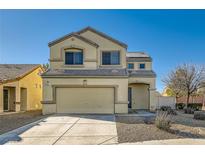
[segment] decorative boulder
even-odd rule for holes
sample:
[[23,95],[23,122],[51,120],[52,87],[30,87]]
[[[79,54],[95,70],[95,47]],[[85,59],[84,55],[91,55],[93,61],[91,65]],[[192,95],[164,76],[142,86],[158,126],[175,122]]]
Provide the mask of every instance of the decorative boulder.
[[195,111],[194,114],[194,119],[201,120],[205,120],[205,111]]

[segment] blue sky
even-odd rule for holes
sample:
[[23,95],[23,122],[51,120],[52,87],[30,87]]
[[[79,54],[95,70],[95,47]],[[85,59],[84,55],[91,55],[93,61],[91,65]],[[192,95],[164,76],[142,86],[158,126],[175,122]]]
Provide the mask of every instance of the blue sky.
[[40,63],[40,64],[48,62],[49,54],[48,42],[64,35],[70,32],[79,30],[87,26],[93,27],[119,40],[128,44],[128,51],[146,51],[153,59],[153,68],[157,75],[157,88],[160,92],[163,88],[163,84],[161,80],[169,71],[179,64],[188,63],[205,64],[205,10],[0,10],[0,63]]

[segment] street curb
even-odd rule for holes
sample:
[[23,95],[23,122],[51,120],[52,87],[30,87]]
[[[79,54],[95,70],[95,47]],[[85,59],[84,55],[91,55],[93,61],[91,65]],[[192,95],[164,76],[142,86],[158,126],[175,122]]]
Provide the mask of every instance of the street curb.
[[0,136],[0,145],[2,145],[9,141],[18,141],[20,138],[17,136],[26,130],[32,127],[45,120],[47,117],[46,117],[44,118],[43,118],[34,122],[27,124],[23,126],[10,131],[1,135]]

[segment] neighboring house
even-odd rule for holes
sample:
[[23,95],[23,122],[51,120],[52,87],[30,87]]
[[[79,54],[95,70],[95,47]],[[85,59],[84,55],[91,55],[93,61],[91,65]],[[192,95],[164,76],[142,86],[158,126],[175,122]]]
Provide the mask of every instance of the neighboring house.
[[0,64],[0,112],[9,111],[23,111],[41,109],[42,107],[41,103],[42,97],[42,84],[41,73],[43,73],[43,69],[41,65],[31,64]]
[[42,74],[43,82],[43,114],[56,113],[84,113],[103,114],[128,113],[128,108],[153,110],[156,108],[155,85],[156,75],[152,70],[152,58],[143,52],[127,52],[127,45],[109,36],[90,27],[88,27],[74,33],[71,33],[49,43],[50,51],[50,69]]
[[[200,88],[197,92],[197,94],[193,95],[191,95],[189,99],[189,103],[197,103],[201,104],[199,103],[203,104],[205,102],[205,98],[204,93],[205,95],[205,89],[203,84],[202,88]],[[165,87],[162,93],[162,96],[173,96],[173,94],[172,90],[166,87],[166,89]],[[176,99],[176,103],[187,103],[187,96],[183,96],[179,97]]]

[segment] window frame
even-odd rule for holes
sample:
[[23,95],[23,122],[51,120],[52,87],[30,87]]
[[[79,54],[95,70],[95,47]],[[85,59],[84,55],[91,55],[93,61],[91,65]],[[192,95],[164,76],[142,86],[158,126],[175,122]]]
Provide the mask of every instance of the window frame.
[[[139,63],[139,69],[141,70],[145,70],[146,68],[146,63]],[[144,65],[144,68],[141,68],[141,65]]]
[[[128,63],[127,66],[127,68],[131,70],[132,69],[134,69],[134,63]],[[129,64],[133,65],[133,68],[129,68]]]
[[[121,52],[118,50],[108,50],[104,51],[101,51],[101,65],[104,66],[120,66],[121,64]],[[110,64],[103,64],[103,53],[107,53],[105,52],[110,53]],[[114,53],[114,52],[118,53],[119,57],[118,56],[119,63],[116,64],[112,63],[112,53]]]
[[[84,53],[82,49],[66,49],[64,53],[64,59],[65,57],[64,61],[64,65],[69,66],[79,66],[84,65]],[[82,55],[82,63],[79,63],[79,64],[74,61],[76,61],[75,58],[75,53],[81,53]],[[72,54],[73,62],[74,63],[69,63],[71,64],[67,63],[66,62],[66,54],[69,54],[67,53],[72,53],[73,55]]]

